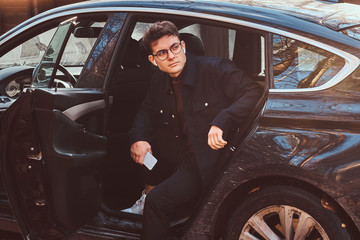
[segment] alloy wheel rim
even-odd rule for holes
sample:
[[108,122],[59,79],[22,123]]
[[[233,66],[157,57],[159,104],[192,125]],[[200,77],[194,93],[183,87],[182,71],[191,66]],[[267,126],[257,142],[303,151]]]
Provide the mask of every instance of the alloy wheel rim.
[[244,226],[240,235],[239,240],[259,240],[263,239],[270,240],[280,240],[284,239],[289,240],[303,240],[308,239],[325,240],[329,240],[329,238],[322,226],[309,214],[295,207],[284,205],[268,206],[260,210],[250,217]]

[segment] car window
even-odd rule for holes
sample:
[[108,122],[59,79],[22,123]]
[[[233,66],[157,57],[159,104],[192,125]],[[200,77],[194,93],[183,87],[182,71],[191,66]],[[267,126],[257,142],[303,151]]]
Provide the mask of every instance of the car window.
[[0,58],[0,69],[16,66],[29,66],[33,67],[37,65],[40,61],[50,41],[56,30],[56,28],[53,28],[34,37],[28,40],[14,48]]
[[[212,56],[217,56],[230,59],[232,60],[233,56],[234,47],[235,41],[235,35],[236,31],[232,29],[202,24],[195,23],[179,29],[180,37],[185,36],[185,44],[187,38],[189,41],[189,35],[195,36],[200,40],[202,45],[203,45],[204,51],[203,55]],[[130,38],[137,40],[139,42],[145,31],[153,24],[151,23],[137,22]],[[193,48],[192,45],[188,47]]]
[[[195,55],[216,56],[233,60],[234,55],[236,32],[235,30],[216,26],[202,24],[195,22],[180,22],[175,22],[178,26],[180,35],[180,39],[184,41],[186,45],[186,51]],[[142,37],[147,29],[158,20],[149,20],[148,22],[142,21],[134,22],[134,27],[130,29],[127,41],[125,41],[125,45],[122,49],[122,53],[117,63],[116,71],[114,73],[111,84],[113,86],[123,83],[144,82],[149,82],[154,71],[154,67],[148,60],[148,54],[145,50],[142,44]]]
[[[105,78],[106,72],[118,38],[124,18],[124,14],[116,13],[109,17],[104,15],[95,16],[93,20],[89,18],[73,18],[60,24],[55,33],[44,55],[33,80],[33,87],[63,87],[70,88],[74,87],[85,88],[101,88]],[[102,21],[95,20],[96,19],[102,19]]]
[[33,80],[33,85],[36,87],[48,87],[52,77],[54,76],[54,72],[57,61],[58,63],[58,58],[61,57],[61,53],[63,44],[65,40],[68,36],[68,33],[71,29],[71,27],[75,20],[70,20],[60,24],[59,28],[56,31],[43,57],[35,76]]
[[103,29],[101,33],[89,55],[79,77],[76,87],[81,88],[102,88],[111,60],[116,49],[116,45],[119,38],[121,30],[126,18],[127,14],[125,13],[115,13],[110,16]]
[[[13,49],[4,55],[0,59],[0,69],[15,66],[28,66],[35,67],[40,61],[57,28],[53,28],[34,37],[30,39],[18,46]],[[71,33],[65,49],[61,60],[61,64],[68,67],[73,67],[74,75],[79,75],[81,68],[78,68],[84,65],[87,58],[96,40],[96,37],[75,37],[73,32]],[[105,25],[105,22],[96,22],[92,25],[101,28]]]
[[[95,36],[91,37],[87,36],[83,36],[79,37],[74,35],[74,32],[72,32],[66,44],[64,52],[60,61],[60,64],[67,68],[71,71],[73,75],[78,77],[96,41],[97,37]],[[106,22],[95,22],[89,27],[103,28]]]
[[[186,45],[186,51],[192,54],[202,56],[215,56],[232,60],[237,65],[242,69],[247,72],[249,76],[256,80],[260,80],[265,84],[265,59],[264,38],[261,34],[252,32],[247,29],[238,28],[236,25],[232,28],[200,23],[195,20],[192,22],[188,20],[184,22],[180,20],[172,20],[179,27],[180,39],[184,41]],[[130,29],[129,39],[125,43],[124,51],[119,60],[116,72],[112,78],[112,85],[114,86],[126,82],[149,82],[153,71],[153,67],[148,60],[148,54],[143,47],[141,38],[145,32],[156,20],[152,21],[147,22],[143,21],[138,21],[134,23],[134,27]]]
[[278,35],[273,35],[273,64],[274,86],[275,89],[293,89],[318,87],[328,82],[344,67],[345,63],[344,59],[332,53],[314,46],[286,37]]

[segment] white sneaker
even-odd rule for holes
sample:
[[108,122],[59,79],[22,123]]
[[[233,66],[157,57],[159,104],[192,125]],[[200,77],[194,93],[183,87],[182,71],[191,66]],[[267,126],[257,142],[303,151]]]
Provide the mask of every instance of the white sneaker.
[[121,211],[123,212],[137,214],[139,215],[143,215],[144,206],[145,202],[146,195],[145,190],[143,190],[142,195],[134,204],[132,207],[122,210]]

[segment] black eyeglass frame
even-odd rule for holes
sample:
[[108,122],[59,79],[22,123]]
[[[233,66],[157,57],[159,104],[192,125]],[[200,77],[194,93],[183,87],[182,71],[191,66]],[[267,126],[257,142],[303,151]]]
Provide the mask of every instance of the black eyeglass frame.
[[[169,53],[168,55],[168,52],[169,50],[174,54],[176,55],[180,53],[183,48],[182,43],[180,42],[176,42],[172,44],[169,48],[170,49],[162,49],[158,51],[157,52],[154,56],[154,54],[150,54],[155,57],[155,56],[159,59],[157,60],[164,61],[168,58]],[[166,57],[163,59],[161,59],[158,55],[161,51],[162,53],[162,51],[166,51]],[[173,45],[174,46],[176,45],[180,45],[180,47],[178,51],[179,52],[174,52],[172,49]]]

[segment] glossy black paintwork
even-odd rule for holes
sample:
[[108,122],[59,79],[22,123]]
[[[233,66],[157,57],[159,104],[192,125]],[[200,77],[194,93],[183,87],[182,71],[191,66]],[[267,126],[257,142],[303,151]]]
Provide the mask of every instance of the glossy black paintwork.
[[242,189],[240,195],[244,195],[255,187],[270,184],[288,184],[315,191],[322,190],[325,199],[329,198],[335,201],[331,203],[341,216],[344,209],[359,229],[360,225],[360,194],[359,190],[360,180],[360,85],[355,81],[359,79],[359,69],[335,87],[323,91],[290,93],[270,93],[262,112],[261,117],[254,124],[258,127],[248,138],[244,146],[238,145],[239,151],[234,155],[229,165],[223,172],[219,180],[208,199],[208,203],[201,210],[185,239],[191,239],[199,235],[195,232],[201,231],[196,226],[203,226],[202,233],[205,235],[203,239],[212,235],[214,230],[221,226],[217,219],[221,213],[222,209],[229,205],[227,201],[236,189]]
[[[360,213],[358,207],[360,199],[358,188],[360,182],[358,175],[360,168],[359,151],[360,134],[344,133],[332,130],[303,129],[274,127],[260,127],[257,131],[249,140],[224,172],[218,183],[207,200],[209,204],[202,208],[196,220],[188,234],[189,238],[199,235],[194,233],[199,231],[198,226],[203,226],[202,233],[210,237],[216,227],[217,219],[222,210],[219,206],[230,204],[226,200],[238,186],[250,186],[259,180],[264,187],[268,184],[287,185],[296,185],[300,188],[311,190],[311,186],[316,186],[336,200],[350,215],[355,222],[359,222]],[[240,194],[246,196],[246,190]]]

